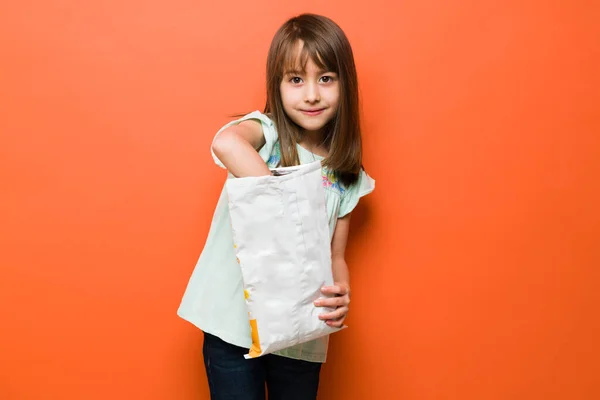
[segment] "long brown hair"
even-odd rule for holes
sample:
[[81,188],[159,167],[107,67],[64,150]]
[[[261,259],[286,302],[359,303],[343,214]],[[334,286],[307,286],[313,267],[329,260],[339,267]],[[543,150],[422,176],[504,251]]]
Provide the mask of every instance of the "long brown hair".
[[[329,18],[313,14],[303,14],[290,19],[278,29],[273,39],[268,53],[266,73],[267,93],[267,100],[264,113],[269,114],[274,122],[278,132],[281,150],[281,166],[299,165],[299,159],[296,145],[300,139],[302,129],[288,117],[283,108],[280,90],[280,85],[286,70],[294,70],[298,61],[304,70],[309,58],[320,68],[337,74],[340,82],[340,98],[339,107],[334,118],[325,127],[324,143],[328,150],[328,154],[323,163],[330,171],[334,172],[344,185],[350,185],[357,181],[362,165],[362,145],[359,115],[359,101],[357,76],[352,49],[346,36],[340,27]],[[300,42],[304,43],[298,60],[297,45]]]

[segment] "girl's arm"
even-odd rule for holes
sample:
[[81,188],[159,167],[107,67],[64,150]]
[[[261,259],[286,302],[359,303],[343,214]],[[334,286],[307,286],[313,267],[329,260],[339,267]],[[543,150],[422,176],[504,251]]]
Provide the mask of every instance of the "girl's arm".
[[345,258],[345,252],[349,233],[350,221],[350,213],[342,218],[338,219],[332,241],[332,249],[331,247],[333,277],[336,285],[343,285],[349,288],[349,273]]
[[271,175],[271,173],[266,164],[259,155],[257,151],[266,143],[260,122],[253,120],[246,120],[237,125],[232,126],[222,131],[214,140],[212,146],[212,150],[217,157],[234,176],[239,177]]
[[333,312],[319,315],[321,319],[326,321],[329,326],[336,327],[341,327],[349,310],[350,298],[349,273],[345,258],[345,251],[349,232],[350,222],[350,213],[342,218],[338,219],[332,242],[332,269],[334,282],[333,286],[321,288],[324,294],[334,295],[337,297],[322,299],[315,301],[315,306],[337,308]]

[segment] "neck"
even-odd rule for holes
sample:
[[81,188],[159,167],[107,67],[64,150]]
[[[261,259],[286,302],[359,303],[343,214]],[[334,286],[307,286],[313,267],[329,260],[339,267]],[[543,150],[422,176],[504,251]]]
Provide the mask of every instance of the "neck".
[[310,131],[304,130],[301,134],[301,142],[317,146],[322,144],[324,141],[325,136],[324,131],[322,128],[321,130],[317,131]]
[[328,151],[327,147],[324,142],[325,142],[325,134],[323,129],[317,131],[302,131],[299,142],[300,145],[306,149],[317,155],[326,156]]

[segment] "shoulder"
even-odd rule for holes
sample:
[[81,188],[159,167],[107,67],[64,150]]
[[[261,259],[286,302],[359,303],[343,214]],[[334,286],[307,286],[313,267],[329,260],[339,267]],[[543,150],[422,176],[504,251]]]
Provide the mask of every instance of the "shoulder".
[[278,138],[277,132],[273,120],[267,115],[259,111],[254,111],[229,122],[217,131],[217,135],[227,130],[240,130],[246,134],[243,135],[253,139],[260,138],[262,142],[263,135],[265,143],[274,143]]
[[225,168],[214,152],[214,148],[217,143],[221,141],[220,137],[226,140],[229,136],[228,132],[234,132],[240,135],[251,144],[258,151],[260,156],[266,161],[269,155],[278,139],[278,136],[271,118],[259,111],[254,111],[236,119],[232,120],[220,128],[214,138],[211,148],[211,153],[214,160],[220,167]]
[[358,178],[358,180],[354,183],[346,187],[342,196],[340,210],[338,217],[341,218],[353,211],[358,204],[361,198],[373,192],[375,188],[375,180],[368,175],[362,168]]
[[246,121],[258,121],[267,126],[271,127],[275,126],[272,120],[268,115],[263,113],[259,111],[254,111],[252,112],[247,114],[243,116],[237,120],[232,122],[238,122],[238,123]]
[[364,169],[361,169],[357,182],[353,185],[358,196],[358,197],[362,197],[371,193],[375,188],[375,180],[370,176],[367,173]]
[[265,130],[265,128],[272,129],[274,125],[273,121],[267,115],[262,113],[259,111],[253,111],[229,122],[220,129],[219,132],[235,126],[241,126],[254,127],[255,129],[260,126]]
[[359,198],[370,193],[374,190],[375,186],[375,180],[370,176],[367,173],[362,167],[355,182],[351,184],[344,184],[340,181],[339,184],[343,190],[342,190],[344,194],[353,195],[358,195]]
[[230,122],[231,125],[237,124],[241,126],[246,126],[251,128],[249,129],[258,129],[260,123],[261,133],[265,139],[267,143],[274,143],[278,137],[274,122],[268,115],[263,113],[259,111],[253,111],[234,121]]

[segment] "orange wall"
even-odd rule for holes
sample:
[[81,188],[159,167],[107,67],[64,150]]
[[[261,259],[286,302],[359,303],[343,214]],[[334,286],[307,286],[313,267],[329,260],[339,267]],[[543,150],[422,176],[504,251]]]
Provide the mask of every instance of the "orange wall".
[[262,108],[265,57],[272,34],[287,17],[305,10],[330,15],[345,29],[355,49],[364,104],[365,164],[379,185],[354,218],[349,254],[354,292],[349,329],[334,338],[321,386],[321,399],[478,399],[600,399],[598,326],[600,247],[599,6],[593,2],[395,1],[369,1],[349,7],[345,1],[305,1],[303,7],[267,0],[202,3],[198,1],[32,1],[0,4],[0,323],[0,398],[4,400],[47,399],[207,399],[199,331],[176,316],[179,301],[205,239],[225,173],[212,164],[208,150],[213,134],[232,114]]

